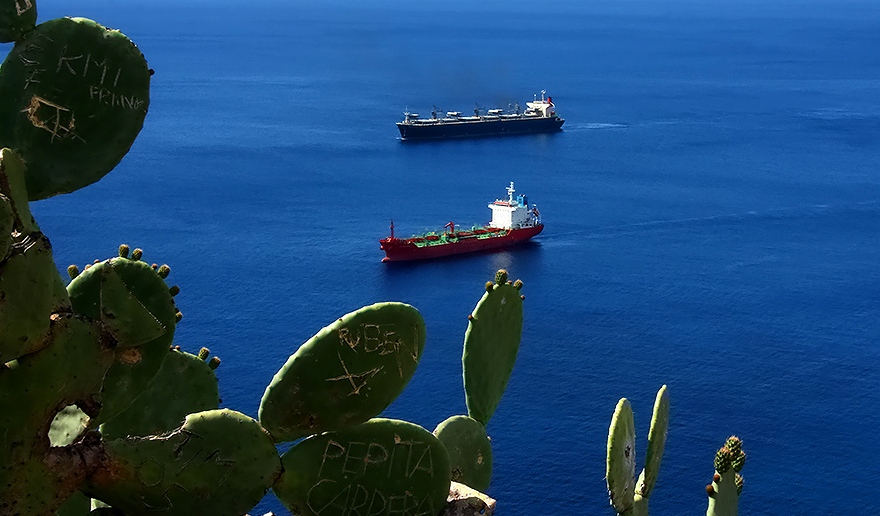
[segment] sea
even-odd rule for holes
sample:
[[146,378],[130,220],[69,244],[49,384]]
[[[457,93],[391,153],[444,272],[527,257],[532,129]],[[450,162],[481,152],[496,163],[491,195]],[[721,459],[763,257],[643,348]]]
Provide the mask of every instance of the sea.
[[[698,515],[705,511],[715,452],[731,434],[742,438],[747,456],[739,514],[835,515],[880,513],[873,479],[880,474],[880,455],[874,445],[880,423],[880,6],[875,0],[558,0],[417,0],[301,1],[39,0],[39,20],[79,15],[123,31],[141,48],[154,72],[147,122],[130,151],[114,171],[93,186],[31,205],[62,269],[114,256],[120,243],[143,248],[145,261],[169,264],[183,316],[174,341],[189,352],[207,346],[218,358],[222,405],[255,417],[265,386],[298,346],[341,315],[378,301],[402,301],[418,307],[427,324],[427,344],[419,368],[401,396],[381,415],[433,428],[449,416],[466,413],[460,359],[468,315],[499,268],[524,282],[525,308],[521,348],[506,392],[488,427],[495,457],[490,493],[502,515],[611,515],[604,476],[608,426],[618,400],[627,397],[635,411],[637,466],[642,467],[655,393],[667,385],[672,410],[665,455],[651,502],[652,515]],[[532,243],[515,249],[415,263],[383,264],[379,242],[393,219],[397,236],[487,222],[489,201],[505,197],[510,182],[540,208],[546,228]],[[546,90],[566,122],[561,133],[454,141],[402,142],[394,124],[408,111],[492,109],[530,101]],[[250,514],[288,513],[270,493]]]

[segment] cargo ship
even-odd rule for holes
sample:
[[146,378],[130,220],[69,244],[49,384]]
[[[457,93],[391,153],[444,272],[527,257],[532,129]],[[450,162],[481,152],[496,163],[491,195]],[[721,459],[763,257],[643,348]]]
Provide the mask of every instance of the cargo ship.
[[406,112],[404,120],[396,123],[402,140],[436,139],[500,135],[559,132],[564,122],[557,114],[551,97],[545,97],[546,91],[542,90],[540,100],[535,96],[534,102],[526,102],[527,108],[524,112],[520,111],[518,104],[511,113],[501,109],[490,109],[484,113],[478,108],[474,108],[474,116],[463,116],[459,111],[448,111],[444,116],[435,108],[431,114],[431,118],[420,118],[419,114]]
[[518,195],[514,198],[514,184],[512,181],[507,189],[508,198],[496,200],[488,205],[492,213],[492,220],[486,225],[463,230],[457,229],[453,222],[447,223],[443,232],[432,232],[403,239],[395,237],[393,220],[390,227],[391,231],[390,236],[380,240],[380,247],[386,254],[382,262],[421,260],[507,247],[527,241],[541,232],[544,227],[537,206],[529,203],[526,195]]

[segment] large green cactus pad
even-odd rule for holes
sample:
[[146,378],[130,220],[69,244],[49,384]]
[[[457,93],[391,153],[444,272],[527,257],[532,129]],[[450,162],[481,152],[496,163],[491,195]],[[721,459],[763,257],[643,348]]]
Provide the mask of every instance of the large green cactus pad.
[[259,418],[264,427],[279,441],[288,441],[362,422],[381,413],[400,393],[413,375],[423,351],[425,340],[424,320],[414,306],[389,302],[371,305],[345,315],[319,332],[297,350],[276,374],[265,392],[260,405]]
[[383,515],[397,514],[435,516],[443,509],[449,492],[451,475],[449,458],[444,447],[431,433],[419,426],[408,422],[385,419],[374,419],[360,425],[311,437],[297,444],[283,455],[284,473],[272,489],[281,501],[297,516],[345,516],[358,514]]
[[156,435],[173,430],[178,427],[188,414],[219,408],[219,393],[217,379],[213,371],[203,359],[198,356],[178,350],[172,350],[165,358],[159,371],[145,391],[124,411],[100,426],[100,430],[105,439],[114,439],[130,436],[141,436]]
[[175,330],[177,309],[168,286],[160,275],[148,264],[140,260],[120,256],[93,265],[74,278],[67,288],[73,308],[76,312],[101,321],[118,342],[115,362],[105,378],[101,414],[91,422],[92,426],[108,421],[127,407],[146,389],[158,372],[169,350]]
[[173,516],[201,514],[239,516],[257,504],[281,473],[281,462],[271,438],[256,421],[242,414],[226,409],[192,413],[180,428],[171,433],[157,437],[120,439],[105,443],[107,463],[92,476],[82,491],[130,515],[159,513]]
[[6,259],[0,262],[0,364],[7,362],[45,347],[49,342],[47,333],[49,329],[51,315],[69,306],[66,292],[54,262],[50,243],[43,234],[36,233],[14,242]]
[[9,42],[19,40],[24,33],[33,29],[36,23],[37,17],[36,0],[0,0],[0,42]]
[[120,32],[108,29],[90,20],[79,18],[61,18],[45,22],[23,36],[9,53],[0,70],[0,147],[9,147],[20,153],[28,166],[27,188],[31,201],[73,191],[99,180],[114,167],[128,151],[141,128],[148,108],[150,73],[143,55],[131,41]]
[[630,403],[627,399],[623,398],[617,404],[609,430],[607,444],[606,467],[606,480],[611,504],[618,514],[627,514],[632,508],[634,503],[635,473],[635,436],[633,414]]
[[515,363],[521,338],[523,319],[523,304],[519,288],[522,282],[517,282],[516,287],[507,282],[507,271],[498,271],[495,285],[487,286],[487,291],[480,300],[471,315],[465,336],[462,360],[466,402],[469,416],[486,425],[494,413],[506,388]]
[[[36,353],[30,354],[0,368],[0,450],[4,450],[3,460],[0,460],[0,484],[2,491],[0,498],[0,514],[42,514],[59,505],[74,491],[85,471],[73,471],[69,464],[55,464],[47,458],[52,450],[63,450],[50,447],[48,432],[55,414],[68,405],[75,404],[94,412],[103,377],[112,362],[113,353],[102,346],[100,329],[94,324],[69,315],[54,316],[51,328],[52,344]],[[75,461],[78,455],[71,450],[64,462]]]
[[484,426],[479,422],[469,417],[460,415],[451,417],[439,424],[433,433],[440,441],[449,453],[452,471],[452,481],[464,484],[481,492],[485,492],[490,485],[492,470],[492,454],[491,443]]

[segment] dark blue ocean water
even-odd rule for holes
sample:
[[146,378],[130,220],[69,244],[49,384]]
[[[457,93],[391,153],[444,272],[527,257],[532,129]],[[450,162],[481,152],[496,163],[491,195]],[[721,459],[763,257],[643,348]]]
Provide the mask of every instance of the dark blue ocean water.
[[[731,433],[743,437],[748,455],[740,514],[872,514],[880,512],[872,479],[880,473],[874,444],[880,417],[880,3],[865,1],[818,2],[454,1],[276,2],[121,2],[90,0],[40,3],[42,21],[63,15],[88,16],[132,36],[155,70],[150,113],[135,147],[112,174],[86,190],[36,203],[33,209],[54,247],[58,267],[111,256],[122,241],[145,249],[145,260],[170,264],[183,316],[176,342],[190,351],[206,345],[224,360],[219,370],[223,405],[255,416],[265,385],[297,346],[338,316],[375,301],[400,300],[419,307],[429,327],[425,356],[408,389],[384,414],[432,427],[450,415],[465,413],[459,360],[467,316],[497,268],[525,281],[526,319],[521,351],[508,391],[489,427],[496,457],[491,493],[505,515],[612,514],[605,492],[604,457],[609,419],[620,396],[632,400],[642,458],[654,395],[663,383],[670,387],[672,421],[660,477],[652,497],[652,514],[677,516],[704,512],[714,452]],[[540,206],[547,228],[533,244],[517,250],[401,266],[382,264],[378,242],[393,217],[399,234],[487,220],[486,203],[502,195],[509,180]],[[456,110],[524,103],[543,88],[551,94],[566,123],[560,134],[419,144],[401,143],[394,126],[404,111]],[[256,510],[281,510],[269,497]]]

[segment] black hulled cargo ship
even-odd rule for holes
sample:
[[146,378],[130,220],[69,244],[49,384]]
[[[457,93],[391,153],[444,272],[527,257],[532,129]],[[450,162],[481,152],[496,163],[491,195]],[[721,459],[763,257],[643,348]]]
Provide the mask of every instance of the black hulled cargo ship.
[[444,118],[435,109],[429,118],[421,119],[418,114],[406,112],[404,121],[396,123],[402,140],[435,139],[533,133],[550,133],[560,131],[565,120],[557,115],[551,97],[545,97],[546,92],[542,90],[540,101],[536,95],[534,101],[526,103],[527,109],[522,113],[517,107],[511,114],[501,109],[491,109],[482,114],[479,108],[474,110],[474,116],[462,116],[461,112],[449,111]]

